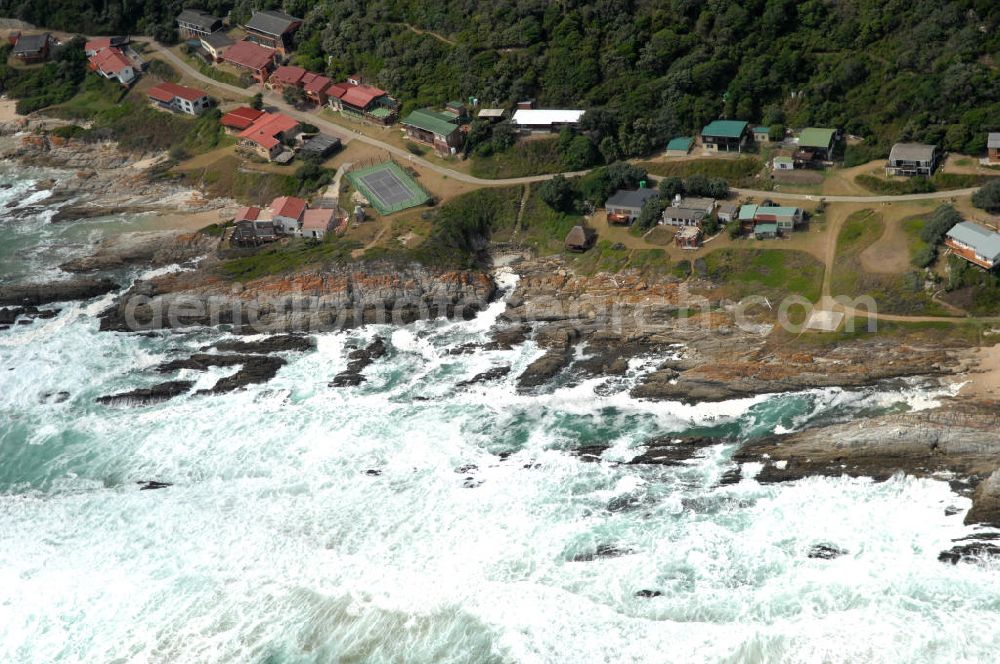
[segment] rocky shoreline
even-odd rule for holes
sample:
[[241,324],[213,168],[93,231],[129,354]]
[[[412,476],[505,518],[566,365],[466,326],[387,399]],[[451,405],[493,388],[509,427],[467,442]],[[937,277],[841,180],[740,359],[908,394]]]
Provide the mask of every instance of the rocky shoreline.
[[[960,375],[975,367],[967,343],[939,338],[863,335],[828,345],[810,345],[772,333],[767,316],[737,321],[733,304],[711,299],[712,283],[668,277],[648,278],[636,273],[577,275],[556,258],[527,259],[514,266],[520,279],[487,343],[455,349],[456,354],[508,348],[530,341],[542,351],[515,379],[520,391],[546,390],[552,382],[602,377],[613,382],[637,360],[653,366],[630,391],[633,398],[700,403],[815,388],[868,386],[917,376],[938,380]],[[100,318],[102,331],[135,332],[194,326],[226,326],[235,332],[272,334],[264,341],[229,341],[159,365],[154,373],[174,376],[146,387],[99,398],[105,406],[144,405],[191,393],[195,382],[174,374],[221,366],[236,367],[236,372],[201,393],[215,394],[270,380],[286,361],[282,355],[309,351],[314,343],[307,334],[375,323],[403,324],[434,317],[469,318],[495,299],[498,287],[487,271],[447,269],[385,261],[322,266],[235,283],[221,272],[216,238],[198,234],[166,233],[110,238],[90,256],[65,263],[63,270],[81,275],[58,283],[0,286],[0,313],[6,326],[52,315],[37,305],[104,295],[121,287],[106,274],[124,267],[154,267],[186,262],[197,267],[134,283]],[[836,423],[740,444],[724,483],[738,482],[744,464],[759,465],[758,482],[784,482],[812,476],[864,476],[883,481],[897,473],[944,479],[974,502],[965,522],[1000,528],[1000,409],[996,402],[947,400],[939,408]],[[682,465],[707,446],[733,441],[667,438],[651,442],[629,465]],[[351,387],[364,381],[364,369],[390,351],[381,338],[352,351],[350,367],[333,379],[330,387]],[[106,148],[51,145],[22,146],[15,157],[31,164],[66,158],[65,150],[77,155]],[[959,543],[941,559],[955,563],[1000,550],[985,539]],[[69,185],[91,209],[106,209],[111,200],[98,193],[101,177],[77,177],[86,186]],[[462,383],[460,389],[505,378],[512,370],[507,365],[481,373]],[[602,462],[603,445],[575,451],[589,461]],[[136,157],[102,163],[110,172],[135,165]],[[839,556],[832,546],[816,553],[819,558]],[[159,184],[142,194],[164,195]]]
[[34,190],[51,192],[46,198],[33,205],[23,206],[16,203],[7,213],[17,215],[29,215],[55,209],[51,222],[58,223],[114,214],[160,212],[192,214],[236,206],[233,200],[208,198],[196,190],[167,179],[153,176],[153,169],[166,162],[167,156],[161,153],[135,153],[123,151],[115,142],[86,142],[76,139],[67,139],[48,133],[51,128],[63,123],[52,119],[32,118],[26,124],[16,123],[0,124],[0,159],[16,161],[20,166],[62,171],[40,181]]

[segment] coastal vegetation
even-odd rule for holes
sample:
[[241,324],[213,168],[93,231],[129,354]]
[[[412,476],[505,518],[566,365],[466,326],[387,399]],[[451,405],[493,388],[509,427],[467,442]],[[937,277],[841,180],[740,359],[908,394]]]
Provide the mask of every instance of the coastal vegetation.
[[759,295],[773,299],[778,299],[789,294],[799,295],[814,303],[819,300],[823,276],[823,265],[810,255],[799,251],[786,251],[771,249],[756,249],[728,248],[714,251],[706,255],[703,260],[695,262],[695,269],[716,282],[727,297],[737,300],[752,295]]
[[220,271],[226,278],[236,281],[250,280],[272,275],[290,272],[310,266],[322,266],[327,264],[349,262],[351,258],[351,252],[361,246],[357,242],[332,236],[321,242],[300,239],[294,239],[283,245],[267,245],[251,252],[224,261],[220,267]]
[[[850,0],[843,2],[772,0],[701,2],[674,0],[670,2],[587,0],[566,5],[513,2],[451,3],[440,0],[377,0],[365,3],[283,1],[267,3],[306,19],[295,37],[294,61],[339,78],[358,70],[405,102],[403,109],[439,105],[448,100],[474,98],[494,106],[534,98],[538,107],[590,108],[583,125],[602,161],[643,156],[662,148],[671,137],[691,135],[717,117],[739,118],[769,126],[835,126],[866,140],[862,147],[849,146],[846,158],[856,164],[884,154],[898,140],[922,141],[963,153],[980,153],[1000,111],[999,73],[993,59],[1000,48],[1000,5],[986,0],[917,0],[907,3]],[[115,5],[89,0],[50,0],[16,4],[10,13],[35,24],[89,33],[148,34],[165,41],[176,37],[173,20],[186,3],[176,0]],[[256,5],[247,0],[208,0],[200,6],[239,25]]]

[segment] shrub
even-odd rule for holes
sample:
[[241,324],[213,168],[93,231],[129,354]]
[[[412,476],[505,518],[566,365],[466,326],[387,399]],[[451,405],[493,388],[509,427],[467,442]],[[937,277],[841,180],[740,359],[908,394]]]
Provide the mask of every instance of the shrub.
[[972,203],[977,207],[992,213],[1000,212],[1000,180],[994,179],[985,184],[977,191],[972,195]]
[[548,205],[555,210],[563,212],[571,212],[575,206],[576,192],[574,187],[564,176],[560,174],[544,182],[539,186],[538,193],[540,198]]

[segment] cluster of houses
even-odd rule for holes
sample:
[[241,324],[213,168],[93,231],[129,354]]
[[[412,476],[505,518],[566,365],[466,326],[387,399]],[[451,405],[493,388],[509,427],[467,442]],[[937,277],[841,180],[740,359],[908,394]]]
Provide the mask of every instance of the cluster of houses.
[[107,79],[116,81],[123,86],[130,86],[137,78],[144,65],[137,55],[129,46],[129,37],[97,37],[86,42],[84,48],[85,54],[88,59],[88,65],[91,70]]
[[[817,166],[832,161],[836,147],[843,137],[837,129],[809,127],[800,131],[798,136],[791,136],[780,141],[781,152],[772,160],[774,170],[787,170]],[[749,122],[738,120],[715,120],[704,127],[698,137],[703,150],[708,153],[744,152],[754,146],[773,143],[768,127],[751,126]],[[666,156],[685,156],[690,154],[696,143],[695,137],[687,136],[670,139],[666,147]]]
[[299,121],[285,114],[254,109],[245,105],[229,111],[220,118],[220,123],[226,132],[237,137],[237,151],[270,162],[286,163],[292,159],[296,152],[301,156],[322,159],[341,147],[341,140],[317,134],[306,137]]
[[[700,246],[703,238],[703,222],[714,215],[720,223],[739,222],[741,233],[760,239],[772,239],[792,232],[804,222],[804,213],[801,208],[777,206],[768,202],[763,205],[749,204],[739,205],[727,202],[719,202],[712,198],[677,195],[663,210],[658,224],[679,228],[674,237],[674,242],[677,247],[693,249]],[[605,202],[608,223],[614,225],[628,225],[635,221],[648,200],[659,197],[657,190],[646,188],[642,182],[638,190],[619,190]]]
[[304,199],[292,196],[283,196],[274,199],[267,207],[252,206],[240,208],[234,217],[234,230],[229,242],[235,246],[249,247],[275,241],[282,237],[294,237],[321,240],[329,233],[343,234],[347,228],[347,215],[337,207],[310,207]]

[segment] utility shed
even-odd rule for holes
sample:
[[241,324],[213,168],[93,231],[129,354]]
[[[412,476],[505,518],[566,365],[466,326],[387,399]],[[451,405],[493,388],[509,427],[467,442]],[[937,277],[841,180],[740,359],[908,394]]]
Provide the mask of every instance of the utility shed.
[[583,252],[592,247],[596,239],[596,233],[591,229],[578,225],[573,227],[567,236],[565,242],[565,246],[568,251],[577,252]]

